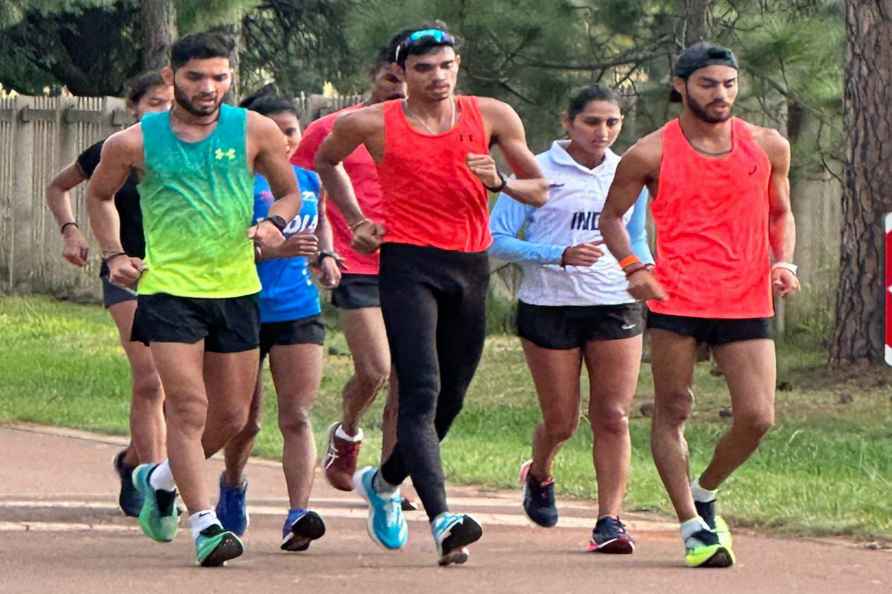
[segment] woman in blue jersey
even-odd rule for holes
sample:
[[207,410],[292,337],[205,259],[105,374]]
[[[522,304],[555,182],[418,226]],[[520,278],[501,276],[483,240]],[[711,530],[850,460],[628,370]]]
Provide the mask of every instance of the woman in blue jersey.
[[[619,518],[630,465],[631,447],[627,417],[637,386],[642,347],[642,306],[626,292],[627,280],[620,265],[603,246],[598,220],[620,157],[610,149],[621,131],[622,116],[617,96],[608,89],[593,86],[584,88],[571,99],[562,123],[569,139],[555,141],[550,149],[536,157],[546,177],[553,183],[547,204],[537,209],[522,204],[503,194],[499,198],[491,216],[492,256],[521,265],[523,277],[519,292],[517,327],[537,392],[543,416],[533,435],[533,458],[521,467],[524,511],[535,523],[549,528],[559,521],[554,498],[553,461],[561,445],[575,433],[580,413],[580,378],[583,362],[588,370],[590,387],[588,414],[594,438],[594,462],[597,476],[599,515],[588,550],[612,553],[632,553],[635,545]],[[646,193],[625,217],[635,250],[642,262],[652,262],[645,231]]]
[[[312,281],[310,267],[317,268],[321,285],[332,288],[341,280],[337,257],[332,250],[331,230],[320,201],[321,189],[318,178],[314,172],[293,166],[301,193],[301,210],[284,228],[285,242],[275,250],[258,253],[257,267],[262,286],[259,297],[261,325],[260,334],[260,366],[268,354],[278,400],[278,419],[283,438],[283,464],[290,505],[283,527],[282,550],[305,551],[312,541],[321,537],[326,530],[322,518],[308,507],[316,460],[315,443],[310,420],[310,410],[317,396],[321,380],[325,329],[320,317],[321,310],[318,290]],[[246,429],[228,443],[225,449],[226,467],[220,479],[220,495],[216,510],[218,517],[225,528],[240,535],[247,529],[246,482],[243,472],[260,426],[262,398],[262,380],[259,374]],[[285,137],[289,156],[295,151],[300,140],[300,127],[296,109],[288,99],[275,96],[271,87],[266,87],[242,102],[242,106],[275,120]],[[267,181],[258,174],[255,179],[254,221],[264,219],[274,198]]]

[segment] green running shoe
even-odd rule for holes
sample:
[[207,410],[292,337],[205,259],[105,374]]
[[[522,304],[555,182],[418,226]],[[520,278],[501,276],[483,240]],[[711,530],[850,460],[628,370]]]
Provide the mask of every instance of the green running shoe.
[[232,532],[224,530],[220,524],[213,524],[200,532],[195,542],[197,564],[203,567],[217,567],[222,566],[229,560],[240,556],[244,551],[244,546],[240,539]]
[[721,543],[718,534],[710,530],[703,529],[689,536],[685,541],[687,566],[692,567],[727,568],[733,565],[735,561],[733,552],[729,546]]
[[169,542],[173,541],[178,530],[179,511],[176,504],[177,491],[155,490],[149,482],[150,473],[156,468],[158,464],[144,464],[136,467],[132,474],[132,482],[143,498],[143,503],[138,516],[139,523],[144,533],[155,541],[162,542]]
[[721,544],[730,548],[732,545],[732,536],[728,525],[722,517],[716,514],[716,499],[709,502],[694,502],[696,510],[701,518],[705,521],[709,528],[717,533]]

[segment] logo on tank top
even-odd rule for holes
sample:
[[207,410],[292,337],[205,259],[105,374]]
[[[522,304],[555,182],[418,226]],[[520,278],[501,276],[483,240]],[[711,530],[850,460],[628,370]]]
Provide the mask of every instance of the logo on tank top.
[[572,214],[570,229],[573,230],[598,230],[599,228],[600,211],[577,211]]
[[226,150],[221,148],[217,148],[214,153],[217,161],[222,160],[226,157],[229,161],[236,159],[236,151],[233,147]]

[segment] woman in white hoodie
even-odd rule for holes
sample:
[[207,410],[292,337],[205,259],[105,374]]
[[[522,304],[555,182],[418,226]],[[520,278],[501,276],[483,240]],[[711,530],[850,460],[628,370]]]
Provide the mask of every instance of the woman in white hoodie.
[[[620,133],[623,118],[618,97],[610,90],[596,85],[584,88],[571,98],[562,123],[569,139],[555,141],[549,150],[536,156],[541,168],[553,185],[547,203],[539,208],[528,207],[502,193],[492,213],[490,225],[494,241],[489,253],[499,259],[519,263],[524,275],[518,294],[517,326],[544,417],[533,434],[533,458],[521,467],[524,511],[535,523],[549,528],[559,521],[554,496],[553,461],[561,445],[573,435],[579,422],[581,364],[588,369],[590,388],[588,413],[594,438],[594,463],[597,476],[599,515],[588,550],[609,553],[632,553],[635,545],[619,518],[630,467],[631,447],[627,415],[637,386],[642,347],[642,305],[628,294],[625,273],[604,246],[599,227],[599,216],[620,159],[610,148]],[[637,256],[645,263],[653,262],[647,242],[645,226],[647,196],[645,192],[624,218]]]

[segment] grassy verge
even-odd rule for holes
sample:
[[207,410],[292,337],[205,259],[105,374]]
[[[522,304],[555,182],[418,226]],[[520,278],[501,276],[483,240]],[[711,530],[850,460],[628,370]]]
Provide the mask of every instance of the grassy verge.
[[[822,353],[792,346],[779,347],[779,378],[789,389],[778,393],[778,423],[756,456],[724,486],[721,505],[725,515],[742,524],[813,535],[844,534],[863,538],[892,539],[892,504],[888,495],[892,486],[892,374],[887,369],[852,373],[843,379],[824,370]],[[127,431],[129,372],[109,317],[100,307],[68,304],[41,297],[0,297],[0,337],[5,350],[0,362],[0,422],[23,421],[123,434]],[[442,451],[450,482],[513,488],[519,463],[528,456],[530,433],[540,416],[527,369],[515,337],[497,336],[487,340],[486,352],[465,407]],[[718,413],[728,402],[722,378],[712,376],[704,363],[697,370],[697,409],[687,433],[694,471],[704,467],[719,436],[730,422]],[[669,505],[649,454],[649,421],[636,412],[631,425],[633,444],[632,478],[627,499],[627,509],[669,511]],[[596,496],[591,461],[591,434],[584,423],[559,456],[555,472],[560,493],[585,498]],[[325,376],[313,418],[320,446],[326,426],[339,415],[339,391],[352,369],[341,334],[330,332]],[[268,421],[257,445],[261,456],[280,456],[282,440],[274,423]],[[367,417],[369,439],[362,455],[370,463],[378,450],[380,402]],[[653,382],[646,365],[639,384],[639,401],[649,400]],[[275,398],[266,399],[266,419],[275,419]]]

